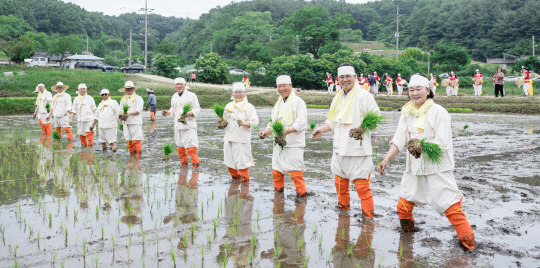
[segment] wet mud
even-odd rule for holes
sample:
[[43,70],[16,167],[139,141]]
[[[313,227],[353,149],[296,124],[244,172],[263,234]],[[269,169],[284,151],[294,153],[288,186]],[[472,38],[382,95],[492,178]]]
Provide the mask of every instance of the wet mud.
[[[171,118],[158,117],[154,126],[148,121],[143,125],[145,137],[142,159],[130,157],[120,132],[118,152],[102,152],[96,144],[93,151],[81,149],[77,138],[71,149],[64,136],[60,142],[39,143],[40,125],[28,116],[3,117],[0,121],[0,240],[0,266],[77,267],[141,266],[160,267],[300,267],[375,267],[445,266],[480,267],[537,267],[540,262],[540,132],[540,120],[537,116],[480,114],[453,114],[455,173],[458,185],[465,197],[463,207],[476,234],[477,250],[467,253],[460,246],[453,227],[444,216],[428,206],[414,208],[416,233],[401,233],[396,207],[405,158],[403,152],[389,165],[385,176],[375,175],[371,181],[376,214],[373,220],[363,220],[359,199],[351,187],[351,211],[339,212],[330,166],[332,141],[328,134],[313,142],[307,133],[305,181],[310,193],[306,199],[297,200],[291,179],[286,177],[285,194],[274,194],[271,173],[272,138],[260,140],[254,132],[252,139],[253,154],[256,164],[250,171],[250,184],[232,182],[222,161],[223,131],[216,128],[216,118],[212,110],[203,110],[198,121],[200,169],[181,167],[176,152],[164,158],[163,143],[174,144]],[[379,131],[371,134],[375,151],[374,163],[383,158],[399,119],[399,112],[383,112],[386,123]],[[326,110],[309,109],[309,122],[323,124]],[[259,109],[259,117],[263,123],[270,117],[270,109]]]

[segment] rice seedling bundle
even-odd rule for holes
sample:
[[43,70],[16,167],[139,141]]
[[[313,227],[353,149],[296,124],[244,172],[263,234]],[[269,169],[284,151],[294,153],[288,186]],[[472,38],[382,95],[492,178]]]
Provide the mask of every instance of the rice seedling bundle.
[[371,131],[379,127],[383,122],[383,117],[377,113],[373,111],[370,111],[365,114],[361,124],[358,128],[351,129],[349,133],[349,137],[362,141],[363,139],[363,134],[367,132]]
[[55,141],[59,141],[61,138],[60,134],[59,132],[55,130],[55,131],[52,132],[52,136]]
[[[442,150],[440,145],[430,142],[428,142],[425,138],[421,140],[416,139],[412,139],[408,141],[405,147],[416,159],[420,158],[421,154],[424,154],[426,159],[431,162],[437,165],[441,163],[443,156]],[[418,152],[415,148],[415,144],[420,144],[421,148],[421,152]]]
[[123,105],[123,113],[124,114],[120,115],[120,119],[123,121],[127,120],[127,116],[126,114],[128,113],[129,107],[128,105]]
[[47,103],[46,102],[45,107],[47,111],[48,112],[49,112],[51,107],[49,103]]
[[[225,111],[225,107],[222,105],[218,103],[215,103],[213,107],[214,111],[218,117],[223,119],[224,111]],[[218,122],[218,128],[220,129],[224,129],[227,125],[228,124],[226,120],[222,120],[219,124]]]
[[312,122],[311,122],[309,126],[310,132],[311,130],[312,134],[316,126],[316,123]]
[[283,149],[286,144],[285,137],[284,138],[285,125],[281,122],[278,120],[274,121],[271,121],[271,126],[272,132],[275,137],[274,140],[275,144],[277,144]]
[[167,156],[172,153],[173,150],[172,145],[167,143],[168,144],[164,144],[164,152],[165,156]]
[[192,109],[193,107],[191,103],[190,103],[183,105],[183,110],[181,115],[179,119],[178,118],[178,122],[180,122],[184,124],[187,124],[186,117],[187,113],[189,113]]

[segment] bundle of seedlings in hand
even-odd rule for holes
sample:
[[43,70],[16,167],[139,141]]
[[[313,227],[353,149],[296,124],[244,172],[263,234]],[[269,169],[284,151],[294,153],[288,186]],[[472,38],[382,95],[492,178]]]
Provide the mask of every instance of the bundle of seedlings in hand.
[[123,121],[126,121],[127,120],[127,116],[126,114],[128,113],[129,107],[128,105],[123,105],[123,113],[124,114],[120,115],[120,119]]
[[281,122],[278,120],[274,121],[271,121],[271,123],[272,133],[273,133],[275,137],[274,140],[275,144],[277,144],[283,149],[286,144],[285,138],[284,135],[285,129],[285,125]]
[[183,105],[183,111],[179,119],[178,118],[178,122],[180,122],[184,124],[187,124],[186,118],[188,113],[192,110],[192,104],[190,103]]
[[61,138],[60,134],[59,132],[55,130],[55,131],[52,132],[52,136],[55,141],[59,141]]
[[218,123],[218,129],[224,129],[228,124],[226,120],[223,117],[225,109],[226,108],[218,103],[215,103],[213,107],[214,111],[218,117],[222,119],[221,122]]
[[464,131],[469,128],[469,125],[467,124],[465,125],[464,125],[463,129],[460,131]]
[[313,133],[314,130],[316,126],[316,123],[312,122],[311,124],[310,122],[309,128],[311,133]]
[[45,107],[47,111],[48,112],[49,112],[51,107],[49,103],[47,103],[46,102]]
[[358,128],[354,128],[350,130],[349,135],[349,137],[362,141],[363,139],[363,134],[367,132],[371,131],[377,128],[383,121],[383,116],[373,111],[370,111],[365,114],[361,124]]
[[123,124],[120,124],[119,126],[119,130],[123,131]]
[[173,150],[172,145],[167,143],[168,144],[164,144],[164,149],[163,147],[165,157],[163,158],[165,159],[167,158],[169,154],[171,154]]
[[[412,139],[408,141],[405,147],[415,158],[419,158],[423,153],[427,159],[431,162],[435,164],[440,164],[443,156],[443,153],[440,145],[430,142],[428,142],[425,138],[421,140],[416,139]],[[420,144],[421,152],[415,149],[415,144]]]

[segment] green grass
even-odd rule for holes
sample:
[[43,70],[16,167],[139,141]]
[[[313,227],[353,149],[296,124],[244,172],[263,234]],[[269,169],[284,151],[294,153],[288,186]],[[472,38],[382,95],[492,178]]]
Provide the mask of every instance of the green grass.
[[472,113],[473,111],[473,109],[467,108],[446,108],[447,111],[451,113]]
[[329,105],[321,105],[313,104],[309,104],[305,106],[307,106],[307,108],[329,108]]
[[380,107],[378,108],[382,111],[391,111],[394,109],[391,107]]

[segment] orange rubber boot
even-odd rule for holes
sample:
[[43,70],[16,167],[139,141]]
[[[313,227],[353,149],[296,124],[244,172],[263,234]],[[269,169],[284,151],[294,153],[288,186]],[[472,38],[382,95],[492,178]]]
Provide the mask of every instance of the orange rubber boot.
[[283,192],[285,184],[284,183],[284,174],[276,170],[273,170],[272,172],[273,180],[274,184],[275,192]]
[[296,188],[297,193],[297,197],[302,198],[306,196],[307,192],[306,186],[305,183],[303,176],[303,171],[292,171],[291,173],[292,179]]
[[372,192],[369,186],[369,181],[366,179],[358,179],[354,181],[355,187],[359,197],[361,200],[361,204],[363,212],[365,218],[373,218],[374,216],[374,204],[372,194]]
[[142,147],[141,140],[135,140],[134,142],[133,140],[134,148],[134,152],[135,154],[140,156],[142,153]]
[[249,181],[249,169],[247,168],[245,169],[243,169],[239,170],[240,181],[243,183],[248,183]]
[[59,136],[60,139],[62,135],[61,129],[62,131],[62,128],[61,127],[57,127],[56,126],[55,131],[58,132]]
[[181,163],[181,165],[187,165],[188,163],[188,158],[186,149],[182,147],[177,147],[177,151],[179,155],[179,159]]
[[71,127],[67,127],[65,128],[64,129],[65,133],[67,134],[68,140],[68,141],[72,142],[73,140],[73,135],[71,129]]
[[45,125],[45,135],[50,136],[52,133],[52,124],[50,123],[46,124]]
[[231,175],[231,176],[234,182],[235,181],[240,180],[240,176],[241,176],[239,172],[240,171],[229,167],[228,166],[228,170]]
[[461,244],[466,248],[467,252],[476,248],[475,246],[474,233],[463,210],[461,205],[461,201],[456,203],[448,208],[445,213],[448,219],[453,225],[456,231],[457,235],[461,242]]
[[401,197],[400,198],[397,205],[397,209],[401,227],[404,232],[411,232],[414,230],[414,226],[413,209],[415,204]]
[[128,147],[130,154],[135,154],[135,146],[133,142],[134,141],[127,141]]
[[154,121],[155,121],[155,112],[150,112],[151,120]]
[[338,205],[341,210],[350,210],[350,203],[349,184],[349,180],[341,177],[337,175],[335,175],[335,184],[336,190],[338,197]]
[[192,162],[192,168],[199,168],[199,158],[197,152],[197,147],[190,147],[192,148],[188,148],[187,150]]
[[82,146],[85,147],[87,146],[87,140],[86,136],[80,135],[79,136],[81,143]]
[[86,132],[87,146],[89,148],[93,148],[93,132]]

